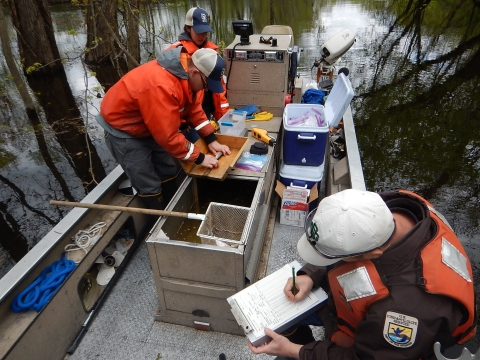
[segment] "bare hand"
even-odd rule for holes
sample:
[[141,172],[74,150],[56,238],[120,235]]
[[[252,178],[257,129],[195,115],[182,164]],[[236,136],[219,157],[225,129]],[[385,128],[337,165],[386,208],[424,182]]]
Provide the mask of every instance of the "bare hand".
[[218,167],[218,164],[219,162],[214,156],[210,155],[205,155],[205,157],[202,163],[200,164],[203,166],[211,169],[214,168]]
[[294,302],[301,300],[310,292],[313,286],[313,280],[307,275],[301,275],[295,277],[296,296],[293,293],[293,283],[292,278],[288,279],[283,291],[288,299]]
[[280,356],[293,357],[299,360],[299,352],[302,345],[295,344],[291,342],[285,337],[276,333],[272,329],[265,328],[264,331],[267,336],[269,336],[272,340],[265,344],[258,347],[254,347],[249,341],[248,345],[251,351],[255,354],[260,354],[264,353],[273,356]]
[[219,141],[214,141],[208,145],[209,150],[215,155],[218,153],[216,152],[222,152],[224,156],[225,155],[229,155],[232,153],[227,145],[223,145],[219,143],[217,142]]

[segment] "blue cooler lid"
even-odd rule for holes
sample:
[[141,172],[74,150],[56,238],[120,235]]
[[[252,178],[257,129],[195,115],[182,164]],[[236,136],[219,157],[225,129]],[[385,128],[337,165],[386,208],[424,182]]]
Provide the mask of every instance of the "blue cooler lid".
[[282,162],[280,166],[279,174],[282,178],[300,180],[311,182],[319,182],[322,180],[324,171],[324,162],[319,166],[314,166],[292,165],[288,165]]
[[342,73],[340,73],[337,78],[331,91],[326,101],[324,106],[325,118],[329,124],[330,127],[336,127],[342,118],[348,106],[353,98],[354,94],[353,88],[349,79]]

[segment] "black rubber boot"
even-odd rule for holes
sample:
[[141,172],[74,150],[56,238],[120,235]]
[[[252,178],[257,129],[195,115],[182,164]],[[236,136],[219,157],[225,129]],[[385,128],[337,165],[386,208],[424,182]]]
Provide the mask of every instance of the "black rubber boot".
[[164,198],[162,193],[158,193],[160,194],[150,195],[146,195],[140,196],[141,199],[146,208],[151,209],[160,210],[164,210],[167,204],[165,203]]
[[178,189],[177,180],[176,176],[175,178],[170,179],[165,181],[161,183],[162,188],[163,200],[166,204],[168,204],[175,194]]

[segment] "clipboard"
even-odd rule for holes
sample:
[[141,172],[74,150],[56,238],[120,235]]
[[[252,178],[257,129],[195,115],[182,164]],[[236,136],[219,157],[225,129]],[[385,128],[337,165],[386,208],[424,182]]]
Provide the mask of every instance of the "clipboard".
[[227,301],[230,305],[231,311],[237,322],[241,326],[252,345],[257,347],[271,340],[264,332],[263,328],[267,327],[279,333],[284,331],[323,306],[328,297],[325,291],[321,288],[314,289],[305,298],[298,302],[294,303],[287,299],[283,293],[283,289],[287,280],[291,277],[293,267],[297,270],[301,268],[299,261],[293,261],[275,272],[244,289],[228,298]]

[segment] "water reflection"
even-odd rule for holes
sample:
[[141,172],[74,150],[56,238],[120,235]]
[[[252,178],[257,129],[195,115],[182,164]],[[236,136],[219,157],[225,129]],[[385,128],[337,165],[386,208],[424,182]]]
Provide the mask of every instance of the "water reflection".
[[[195,5],[205,8],[212,14],[213,42],[227,44],[233,40],[231,21],[238,18],[252,19],[256,33],[270,23],[290,25],[294,31],[295,43],[304,49],[300,63],[303,73],[310,74],[311,65],[319,56],[319,46],[337,32],[349,27],[356,34],[357,40],[351,50],[344,55],[339,64],[349,68],[356,95],[352,104],[368,190],[377,191],[402,188],[420,192],[445,214],[461,237],[473,258],[477,257],[476,244],[479,240],[479,133],[480,11],[478,2],[453,1],[449,3],[424,1],[411,2],[395,1],[305,1],[301,2],[279,1],[196,1]],[[4,235],[1,246],[10,249],[14,243],[17,253],[11,252],[12,264],[70,210],[50,207],[47,202],[52,198],[65,198],[80,201],[87,193],[93,177],[98,181],[115,166],[103,142],[103,133],[93,119],[101,99],[100,85],[108,87],[110,76],[85,72],[77,57],[87,40],[81,9],[63,5],[52,7],[52,13],[60,52],[71,60],[65,65],[69,86],[61,79],[52,81],[46,89],[41,84],[29,86],[36,92],[43,112],[38,123],[31,123],[22,108],[10,81],[3,74],[0,89],[1,136],[0,141],[0,179],[2,186],[0,197],[0,229]],[[174,40],[182,30],[185,13],[193,4],[188,2],[150,3],[141,11],[148,31],[141,30],[142,61],[146,61]],[[92,166],[95,177],[88,171]],[[8,73],[3,65],[2,74]]]
[[478,174],[479,135],[480,126],[478,111],[479,104],[480,46],[479,8],[472,3],[439,11],[432,2],[419,2],[414,6],[403,8],[395,1],[388,7],[397,15],[368,53],[368,57],[372,62],[370,68],[371,76],[364,76],[359,85],[361,90],[354,102],[356,124],[368,188],[374,190],[405,188],[419,192],[433,203],[451,220],[456,231],[471,242],[470,247],[478,237]]

